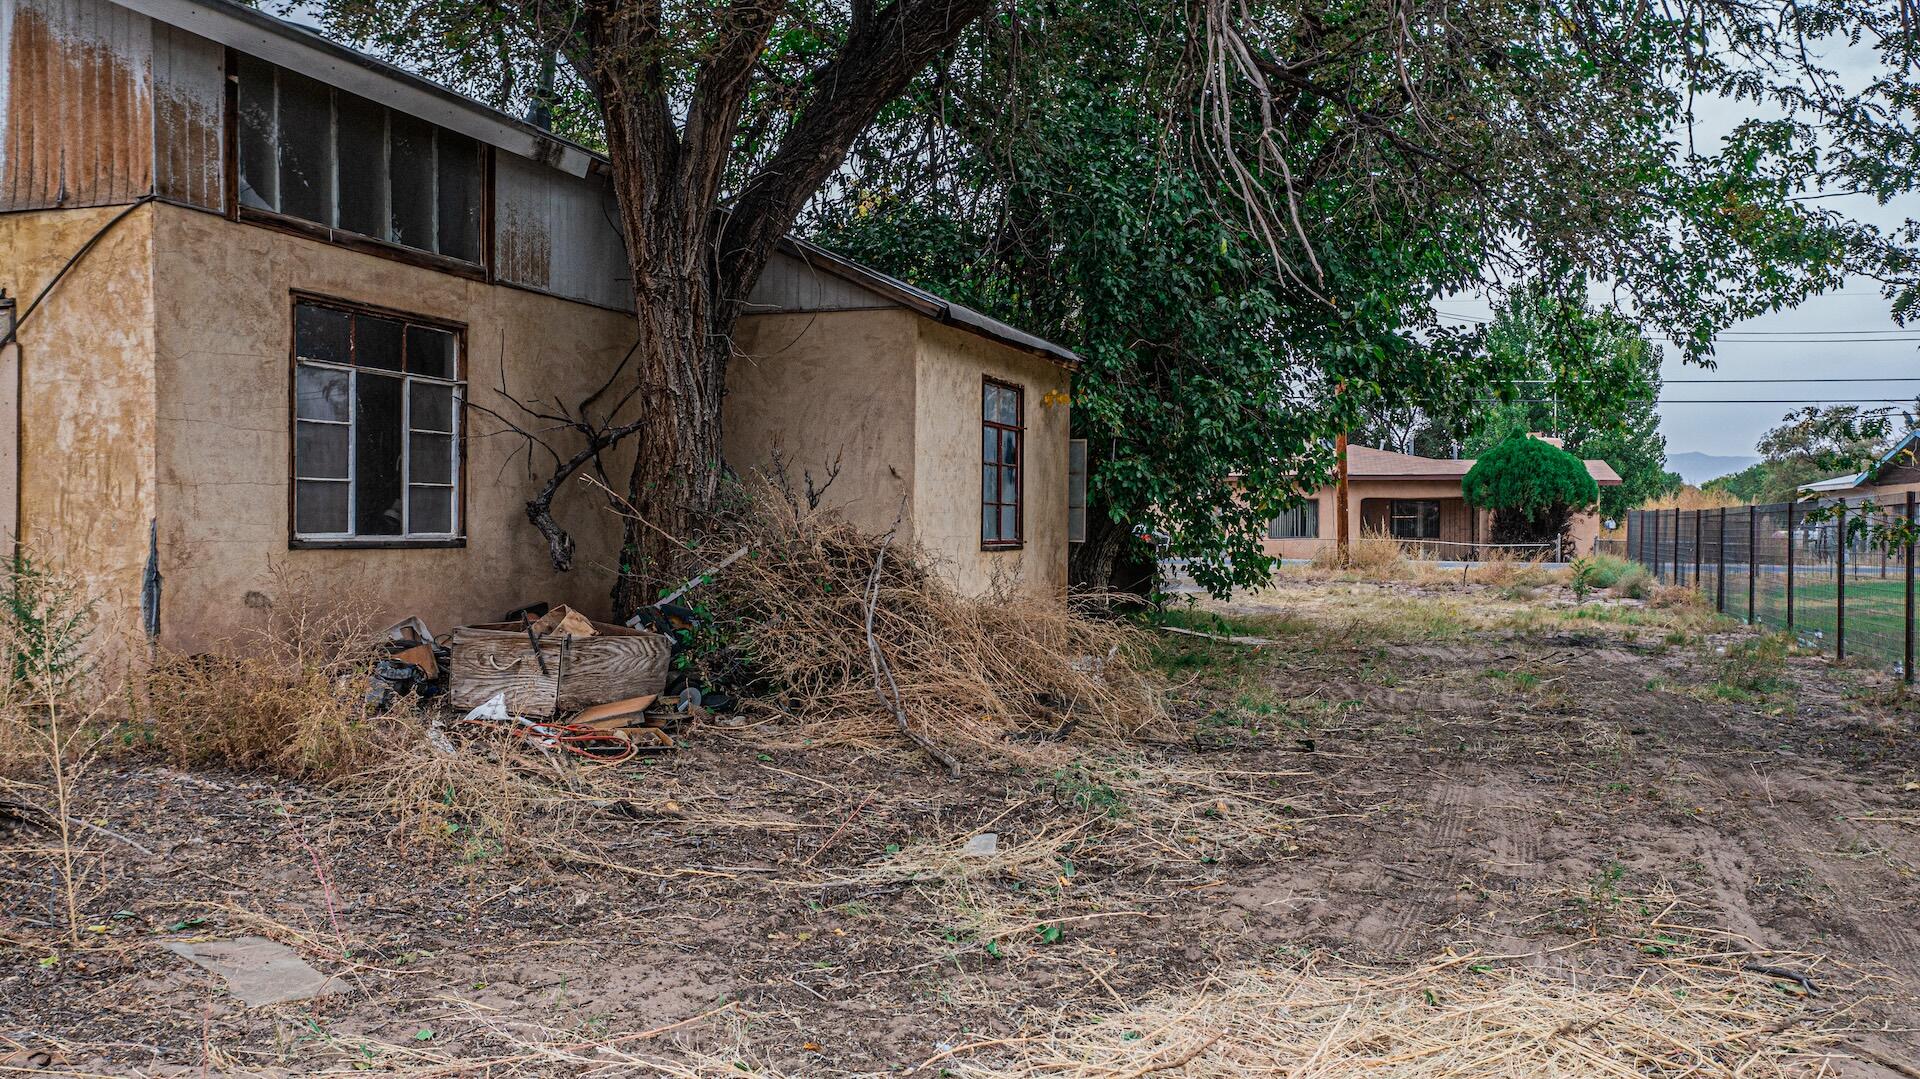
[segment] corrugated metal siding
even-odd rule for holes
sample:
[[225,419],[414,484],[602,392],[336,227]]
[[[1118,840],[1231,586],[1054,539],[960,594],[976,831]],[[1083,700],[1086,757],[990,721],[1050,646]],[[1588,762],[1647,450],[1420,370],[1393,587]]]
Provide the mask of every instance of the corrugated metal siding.
[[159,194],[198,207],[217,210],[224,208],[222,180],[224,129],[224,48],[214,42],[162,23],[154,23],[152,44],[155,168]]
[[631,309],[633,302],[623,241],[619,230],[615,197],[604,177],[578,178],[507,152],[497,152],[495,174],[495,277],[499,280],[567,298],[622,310]]
[[894,305],[888,299],[826,270],[817,268],[786,252],[775,253],[749,297],[747,311],[753,313],[795,312],[878,308]]
[[128,202],[153,190],[153,116],[150,83],[152,33],[148,19],[102,0],[0,0],[0,126],[0,211]]

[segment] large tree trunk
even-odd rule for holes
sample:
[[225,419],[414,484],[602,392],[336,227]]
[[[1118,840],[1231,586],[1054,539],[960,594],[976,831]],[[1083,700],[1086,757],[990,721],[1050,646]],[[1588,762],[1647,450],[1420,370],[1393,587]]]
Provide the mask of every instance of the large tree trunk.
[[633,110],[608,109],[608,139],[634,291],[638,343],[635,374],[644,425],[635,437],[618,574],[612,595],[615,618],[624,619],[684,570],[685,556],[716,507],[721,473],[721,406],[733,319],[730,306],[714,303],[716,226],[706,183],[672,182],[688,161],[659,117],[635,117]]
[[[855,0],[846,41],[821,69],[777,146],[723,212],[720,195],[758,59],[785,7],[779,0],[733,0],[705,16],[709,33],[689,96],[676,98],[662,62],[661,10],[653,5],[588,4],[566,26],[550,26],[600,104],[635,296],[637,400],[645,422],[633,436],[636,456],[629,479],[621,556],[612,597],[615,616],[623,619],[686,569],[686,556],[717,507],[722,473],[721,409],[732,334],[745,298],[808,198],[839,168],[853,139],[986,9],[988,0],[897,0],[883,8]],[[570,562],[571,541],[550,517],[550,492],[529,504],[529,515],[547,536],[558,569]],[[586,450],[591,460],[627,433]],[[555,474],[563,480],[580,466],[577,457]]]

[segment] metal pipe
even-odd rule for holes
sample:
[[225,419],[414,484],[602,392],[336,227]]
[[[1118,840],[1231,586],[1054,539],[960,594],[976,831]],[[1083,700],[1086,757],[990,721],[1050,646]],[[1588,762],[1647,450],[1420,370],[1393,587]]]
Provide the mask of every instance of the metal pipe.
[[1848,543],[1846,524],[1846,504],[1843,498],[1837,506],[1837,529],[1835,554],[1836,562],[1836,631],[1835,660],[1845,660],[1845,595],[1846,555]]

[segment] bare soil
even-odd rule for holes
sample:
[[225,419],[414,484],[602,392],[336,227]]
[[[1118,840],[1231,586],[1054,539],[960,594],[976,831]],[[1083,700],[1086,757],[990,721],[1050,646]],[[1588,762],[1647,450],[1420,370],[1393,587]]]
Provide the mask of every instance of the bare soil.
[[[552,814],[535,805],[512,830],[457,825],[430,839],[354,790],[329,791],[263,774],[176,771],[131,753],[96,762],[81,778],[75,816],[121,836],[83,829],[80,943],[67,937],[55,835],[36,819],[0,817],[0,1032],[18,1047],[51,1050],[71,1073],[127,1075],[389,1072],[435,1074],[925,1074],[994,1052],[1064,1006],[1098,1015],[1246,970],[1315,962],[1393,971],[1449,953],[1482,956],[1474,971],[1549,970],[1573,979],[1655,976],[1676,952],[1764,984],[1810,1015],[1845,1014],[1856,1032],[1822,1064],[1830,1075],[1890,1076],[1920,1065],[1920,740],[1920,711],[1885,675],[1793,655],[1777,671],[1742,659],[1747,631],[1699,613],[1608,602],[1576,608],[1561,590],[1331,581],[1305,576],[1212,610],[1231,632],[1273,640],[1258,649],[1171,636],[1163,649],[1184,741],[1157,745],[1011,744],[967,754],[958,781],[897,746],[851,746],[778,722],[692,729],[685,749],[651,761],[554,774]],[[289,943],[346,991],[311,1001],[249,1010],[158,942],[248,934]],[[998,837],[992,855],[960,853],[981,832]]]

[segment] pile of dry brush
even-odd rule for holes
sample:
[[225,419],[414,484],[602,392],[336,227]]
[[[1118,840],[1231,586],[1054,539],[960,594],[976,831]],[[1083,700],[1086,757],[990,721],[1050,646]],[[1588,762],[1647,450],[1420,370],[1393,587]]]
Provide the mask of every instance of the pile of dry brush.
[[1088,617],[1057,600],[1022,597],[1004,588],[984,597],[962,597],[939,575],[928,554],[913,543],[903,527],[874,536],[830,512],[810,511],[774,493],[746,500],[709,544],[709,551],[747,550],[700,592],[720,637],[741,654],[769,693],[817,735],[875,741],[905,733],[951,766],[947,753],[1024,737],[1080,735],[1133,738],[1164,735],[1163,688],[1149,666],[1143,633],[1123,621]]

